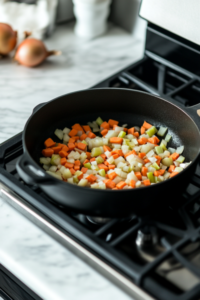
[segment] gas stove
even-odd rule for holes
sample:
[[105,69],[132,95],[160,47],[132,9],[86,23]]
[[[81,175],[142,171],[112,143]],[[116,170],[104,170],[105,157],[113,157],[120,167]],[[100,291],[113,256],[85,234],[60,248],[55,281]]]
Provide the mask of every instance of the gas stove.
[[[20,178],[16,170],[16,162],[23,153],[22,144],[22,132],[0,145],[0,184],[2,197],[9,203],[61,243],[109,279],[135,299],[185,300],[200,299],[200,161],[192,178],[188,178],[189,185],[186,190],[175,199],[173,206],[163,206],[161,198],[165,196],[160,194],[160,205],[144,212],[140,215],[133,215],[129,218],[113,219],[83,215],[66,208],[57,205],[36,186],[27,185]],[[181,107],[194,105],[200,102],[200,46],[150,22],[147,27],[145,51],[143,59],[135,63],[93,87],[127,88],[145,91],[160,96]],[[40,299],[37,295],[31,296],[36,299]]]

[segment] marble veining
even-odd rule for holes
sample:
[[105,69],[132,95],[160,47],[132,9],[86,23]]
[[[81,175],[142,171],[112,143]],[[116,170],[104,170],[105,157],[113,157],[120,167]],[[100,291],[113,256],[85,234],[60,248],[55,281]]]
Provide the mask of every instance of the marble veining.
[[[108,32],[97,39],[86,41],[76,37],[73,32],[73,24],[58,26],[53,36],[45,41],[48,48],[61,50],[63,54],[59,57],[51,57],[40,67],[29,69],[15,63],[8,59],[1,59],[0,65],[0,143],[20,132],[35,106],[41,102],[45,102],[66,93],[87,88],[111,75],[142,57],[144,44],[142,40],[134,40],[132,36],[121,29],[110,25]],[[80,300],[98,300],[102,299],[107,300],[113,299],[127,300],[131,298],[73,254],[49,236],[0,198],[0,262],[42,298],[48,300]]]

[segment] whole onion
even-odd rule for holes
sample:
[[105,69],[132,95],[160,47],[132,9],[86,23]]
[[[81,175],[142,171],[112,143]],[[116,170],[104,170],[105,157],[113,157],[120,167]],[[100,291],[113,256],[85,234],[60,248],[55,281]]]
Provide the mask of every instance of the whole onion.
[[30,38],[26,39],[21,43],[17,49],[14,59],[19,63],[25,66],[30,67],[34,67],[42,63],[48,56],[55,55],[59,55],[62,53],[59,51],[48,51],[42,41],[33,38]]
[[2,55],[6,55],[14,49],[16,45],[17,41],[17,32],[12,29],[12,27],[7,24],[3,23],[0,23],[0,54]]

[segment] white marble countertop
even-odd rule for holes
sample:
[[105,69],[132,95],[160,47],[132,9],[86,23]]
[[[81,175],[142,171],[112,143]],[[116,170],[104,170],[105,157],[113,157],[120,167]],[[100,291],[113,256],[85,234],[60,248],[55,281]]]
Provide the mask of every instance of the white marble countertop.
[[[32,69],[28,69],[15,63],[8,59],[0,60],[1,69],[0,76],[0,143],[23,130],[24,125],[32,110],[37,104],[50,100],[60,95],[73,91],[88,88],[137,60],[143,56],[143,40],[133,40],[133,37],[121,29],[110,25],[109,31],[105,35],[91,41],[84,41],[74,36],[73,24],[59,26],[52,37],[45,42],[49,49],[57,49],[62,51],[62,56],[49,58],[42,66]],[[90,300],[94,299],[98,300],[102,299],[107,300],[112,298],[118,300],[127,300],[131,298],[73,254],[49,236],[0,198],[0,262],[17,277],[42,298],[46,300],[63,300],[67,299],[74,300],[85,299]]]

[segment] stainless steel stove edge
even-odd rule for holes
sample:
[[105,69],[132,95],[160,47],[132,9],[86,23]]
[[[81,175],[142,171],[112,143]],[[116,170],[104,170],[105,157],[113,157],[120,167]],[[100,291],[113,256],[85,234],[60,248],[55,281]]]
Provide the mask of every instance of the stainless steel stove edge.
[[85,248],[63,232],[62,229],[57,226],[45,217],[37,210],[18,195],[11,190],[6,186],[0,182],[0,190],[2,199],[30,220],[53,238],[64,246],[74,254],[76,255],[93,268],[129,295],[135,300],[156,300],[153,298],[121,274],[86,249]]

